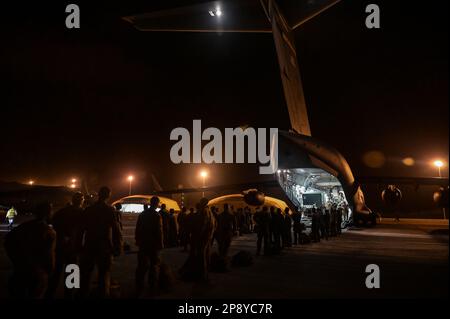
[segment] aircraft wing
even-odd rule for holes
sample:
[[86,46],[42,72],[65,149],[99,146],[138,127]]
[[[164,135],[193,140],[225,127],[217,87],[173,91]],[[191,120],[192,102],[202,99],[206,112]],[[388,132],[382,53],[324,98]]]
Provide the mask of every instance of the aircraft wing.
[[188,193],[209,192],[207,191],[215,192],[228,191],[241,192],[242,190],[246,190],[254,188],[260,190],[264,188],[277,187],[279,185],[277,180],[268,180],[264,181],[254,182],[234,184],[212,186],[208,187],[188,188],[182,188],[170,190],[163,190],[152,193],[157,195],[172,194]]
[[300,75],[296,50],[292,31],[334,5],[341,0],[224,0],[198,4],[190,6],[142,14],[124,17],[123,19],[129,22],[140,31],[206,32],[249,32],[253,33],[260,32],[273,34],[284,92],[292,129],[298,133],[309,136],[311,133],[302,83]]
[[123,17],[123,19],[129,22],[136,28],[141,31],[162,31],[185,32],[255,32],[271,33],[271,27],[258,0],[229,0],[225,1],[214,1],[165,10]]
[[415,186],[422,185],[426,185],[449,186],[449,178],[433,177],[361,177],[357,179],[359,183],[364,184],[380,184],[387,185],[391,184],[395,185],[404,184],[417,185]]

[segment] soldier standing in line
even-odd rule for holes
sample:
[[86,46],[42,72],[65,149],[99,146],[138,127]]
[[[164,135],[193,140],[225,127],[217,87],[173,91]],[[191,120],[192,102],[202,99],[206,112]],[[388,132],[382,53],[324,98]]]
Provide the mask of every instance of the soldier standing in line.
[[168,235],[169,247],[175,247],[177,246],[178,228],[177,222],[175,216],[175,212],[173,208],[172,207],[169,211],[169,223],[168,227],[169,233]]
[[320,221],[320,217],[316,208],[314,208],[316,207],[312,208],[312,219],[311,232],[312,238],[314,242],[320,242],[319,225]]
[[100,298],[106,298],[110,296],[111,272],[113,256],[118,256],[122,251],[122,235],[119,223],[117,221],[117,212],[113,207],[107,204],[107,202],[111,195],[111,190],[107,187],[101,187],[98,193],[98,198],[97,202],[85,209],[83,228],[85,237],[81,257],[81,268],[80,295],[82,298],[87,297],[90,291],[90,287],[91,275],[95,267],[97,267],[98,275],[98,289]]
[[275,215],[274,213],[272,223],[273,227],[274,247],[274,249],[275,253],[279,253],[281,250],[281,244],[284,225],[283,224],[284,219],[282,214],[282,210],[279,208],[273,210],[275,210]]
[[[79,256],[81,251],[82,243],[84,210],[83,209],[84,195],[80,192],[78,192],[73,195],[71,204],[68,205],[55,213],[52,219],[52,225],[57,234],[56,247],[56,259],[55,270],[49,281],[49,287],[45,297],[52,299],[55,295],[61,276],[64,271],[64,266],[71,264],[79,264]],[[64,293],[64,298],[69,299],[73,298],[74,289],[65,288]]]
[[330,216],[330,236],[332,237],[336,236],[336,209],[334,205],[331,207]]
[[244,209],[244,213],[245,217],[246,225],[248,233],[254,232],[253,231],[253,224],[251,211],[249,207],[247,205]]
[[232,241],[233,233],[233,229],[234,217],[229,210],[228,204],[224,204],[224,211],[217,216],[217,220],[216,239],[218,243],[219,256],[225,260],[226,260],[230,246]]
[[255,227],[255,231],[257,234],[257,255],[260,255],[262,243],[264,243],[264,255],[270,255],[270,234],[271,216],[266,205],[260,210],[256,211],[254,215]]
[[166,204],[161,204],[161,208],[159,212],[162,218],[163,231],[164,241],[164,247],[169,247],[169,228],[170,218],[169,213],[166,208]]
[[40,299],[44,298],[48,285],[49,278],[54,270],[55,260],[56,233],[48,223],[51,216],[51,204],[47,203],[41,203],[34,210],[35,219],[23,223],[9,232],[6,236],[4,244],[6,252],[13,265],[13,273],[8,284],[10,293],[13,298],[26,299],[24,298]]
[[207,198],[202,198],[197,205],[197,212],[193,214],[190,223],[189,231],[190,233],[190,253],[188,258],[180,270],[180,272],[183,278],[204,281],[208,281],[208,270],[210,258],[210,250],[216,226],[216,220],[207,206],[208,202]]
[[188,240],[187,239],[187,216],[188,216],[186,207],[183,207],[181,211],[177,216],[177,221],[179,229],[178,233],[179,243],[183,248],[183,252],[187,251]]
[[283,231],[283,242],[282,246],[285,247],[292,247],[292,219],[289,213],[289,209],[287,206],[284,211]]
[[136,245],[139,247],[138,256],[138,265],[136,271],[136,297],[140,297],[144,288],[145,277],[148,271],[148,282],[152,294],[155,294],[159,283],[160,263],[161,265],[160,255],[160,251],[164,246],[164,239],[162,219],[160,212],[155,211],[157,210],[159,203],[159,197],[153,196],[150,201],[150,207],[139,215],[136,227],[135,234]]
[[237,211],[236,215],[237,221],[238,235],[241,236],[242,236],[245,231],[245,216],[242,208],[238,208]]
[[294,245],[301,243],[301,236],[302,228],[301,221],[302,215],[301,211],[298,211],[298,207],[293,213],[292,217],[293,223],[294,241]]
[[326,209],[325,211],[324,218],[325,230],[327,241],[330,234],[330,209]]
[[319,209],[320,227],[321,238],[324,239],[328,240],[327,224],[326,215],[326,209],[324,208],[323,207],[320,211]]
[[343,213],[341,208],[338,208],[336,211],[336,231],[337,235],[340,235],[342,232],[341,228],[342,220],[342,213]]

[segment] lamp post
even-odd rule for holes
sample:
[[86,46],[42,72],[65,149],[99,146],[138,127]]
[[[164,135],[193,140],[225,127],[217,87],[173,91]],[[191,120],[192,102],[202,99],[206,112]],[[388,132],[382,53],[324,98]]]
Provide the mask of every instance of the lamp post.
[[442,168],[444,164],[443,161],[439,160],[435,160],[433,163],[434,166],[438,168],[438,171],[439,177],[442,177],[441,172],[441,166]]
[[[445,166],[444,165],[444,162],[441,160],[435,160],[433,163],[434,166],[438,168],[438,174],[441,179],[442,176],[441,171],[441,167]],[[442,207],[443,215],[444,219],[446,219],[446,214],[445,207]]]
[[132,182],[134,178],[134,176],[130,175],[129,175],[127,179],[128,179],[129,183],[129,196],[131,196]]
[[[208,172],[204,170],[203,169],[200,173],[200,175],[202,178],[203,183],[202,186],[204,189],[206,186],[206,179],[208,175]],[[203,190],[202,195],[202,197],[205,197],[205,193]]]

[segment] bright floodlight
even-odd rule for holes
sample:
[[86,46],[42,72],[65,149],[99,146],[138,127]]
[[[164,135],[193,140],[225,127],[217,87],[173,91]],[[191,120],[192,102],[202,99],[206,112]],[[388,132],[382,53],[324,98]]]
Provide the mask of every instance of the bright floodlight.
[[77,180],[76,178],[72,178],[71,180],[72,184],[74,184],[78,181]]
[[32,181],[31,179],[28,183],[29,185],[33,185],[34,183],[33,179]]
[[433,162],[434,166],[435,166],[439,168],[443,167],[444,164],[443,161],[439,160],[437,160]]
[[70,187],[71,188],[73,189],[77,187],[76,186],[75,184],[71,184]]
[[216,14],[219,18],[222,14],[222,12],[220,8],[217,8],[216,10]]
[[130,181],[130,182],[135,178],[131,175],[128,176],[128,181]]
[[206,178],[208,174],[207,171],[204,170],[200,172],[200,176],[203,178]]

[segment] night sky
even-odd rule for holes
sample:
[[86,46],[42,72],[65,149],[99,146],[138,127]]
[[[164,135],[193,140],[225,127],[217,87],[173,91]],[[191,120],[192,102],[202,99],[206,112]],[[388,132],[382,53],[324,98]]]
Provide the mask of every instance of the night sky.
[[[108,184],[121,193],[127,189],[126,177],[130,172],[136,176],[136,188],[145,191],[152,172],[165,188],[199,186],[198,170],[206,165],[175,165],[170,162],[170,130],[179,126],[191,129],[193,119],[201,119],[203,126],[234,127],[245,124],[257,127],[290,128],[272,36],[268,34],[188,34],[139,32],[120,20],[121,16],[148,11],[161,6],[151,1],[104,1],[75,1],[81,8],[81,29],[65,29],[65,1],[58,4],[2,6],[0,61],[2,84],[0,159],[0,180],[23,182],[31,178],[42,184],[64,184],[73,176],[86,179],[91,185]],[[448,17],[445,1],[412,2],[408,1],[344,1],[294,32],[313,136],[335,146],[347,158],[356,176],[436,176],[436,170],[428,162],[438,156],[448,161]],[[224,184],[258,179],[257,166],[232,166],[223,164],[210,166],[210,184]],[[365,5],[376,2],[381,8],[381,30],[365,29]],[[364,152],[379,149],[387,158],[381,168],[367,168],[362,159]],[[416,165],[408,167],[400,163],[403,157],[414,157]]]

